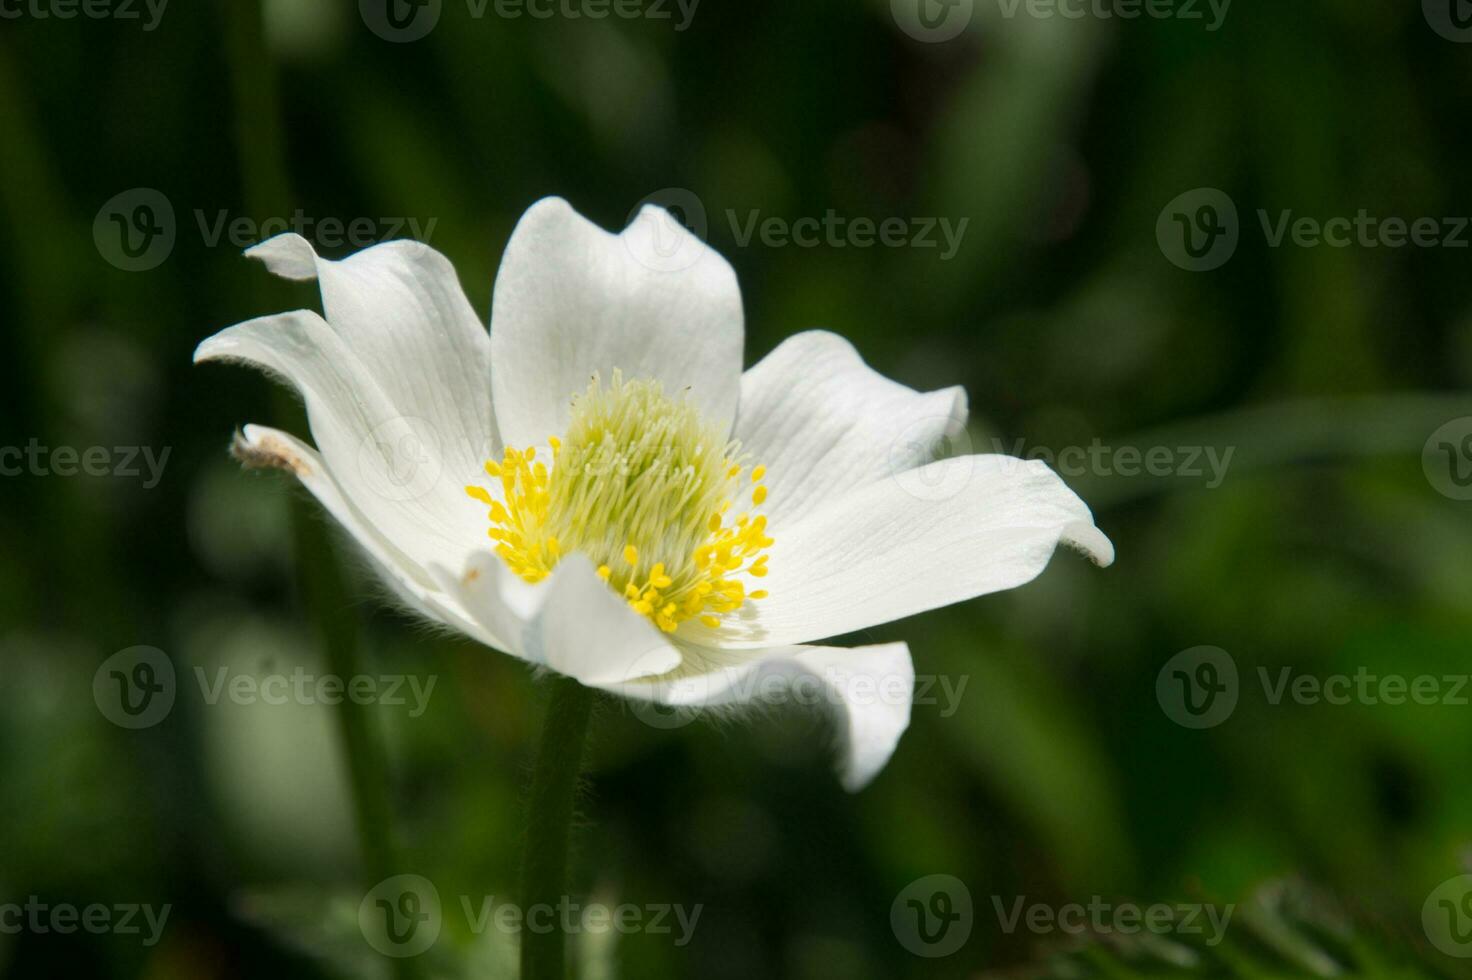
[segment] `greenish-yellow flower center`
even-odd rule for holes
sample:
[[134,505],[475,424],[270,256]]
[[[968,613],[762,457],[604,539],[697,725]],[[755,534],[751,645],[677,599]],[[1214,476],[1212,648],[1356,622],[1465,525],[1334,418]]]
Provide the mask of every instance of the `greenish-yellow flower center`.
[[[714,630],[722,616],[767,593],[746,590],[745,576],[766,576],[766,550],[774,541],[766,535],[766,516],[754,511],[766,499],[765,466],[747,467],[739,445],[704,423],[695,405],[666,396],[657,381],[625,381],[617,371],[607,386],[595,375],[586,391],[574,400],[570,422],[562,438],[549,437],[550,463],[538,459],[536,448],[506,448],[501,462],[487,462],[486,471],[500,480],[500,499],[482,486],[466,486],[468,495],[488,506],[495,551],[517,575],[532,583],[546,578],[563,555],[578,552],[590,557],[602,578],[634,608],[668,633],[693,617]],[[734,500],[750,500],[751,508],[731,516]]]

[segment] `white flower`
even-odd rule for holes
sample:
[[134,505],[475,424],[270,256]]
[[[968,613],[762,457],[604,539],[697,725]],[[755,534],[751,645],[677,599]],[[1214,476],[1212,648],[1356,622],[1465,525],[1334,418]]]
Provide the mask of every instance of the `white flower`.
[[390,241],[338,261],[322,260],[299,235],[280,235],[247,251],[286,279],[319,280],[325,315],[299,310],[237,324],[201,343],[195,360],[242,360],[286,378],[304,397],[316,450],[282,431],[247,425],[237,445],[245,459],[289,468],[353,537],[388,583],[412,608],[493,648],[638,701],[698,708],[766,701],[795,689],[830,708],[840,737],[842,781],[856,790],[882,769],[909,721],[914,671],[906,643],[844,648],[806,644],[1025,583],[1039,574],[1060,542],[1108,565],[1114,551],[1085,506],[1044,464],[988,455],[925,462],[932,445],[960,431],[967,410],[961,388],[919,393],[872,372],[846,340],[822,330],[797,334],[743,374],[743,311],[735,274],[727,262],[656,208],[646,207],[620,236],[603,232],[557,198],[537,202],[515,227],[496,280],[488,335],[444,257],[421,243]]

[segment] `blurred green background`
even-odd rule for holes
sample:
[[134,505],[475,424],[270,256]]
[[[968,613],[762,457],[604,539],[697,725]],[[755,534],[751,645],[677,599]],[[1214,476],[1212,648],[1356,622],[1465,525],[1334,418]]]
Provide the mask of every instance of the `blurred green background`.
[[[0,933],[5,977],[372,977],[403,970],[366,945],[354,917],[372,877],[361,858],[337,714],[327,706],[206,704],[191,681],[196,667],[262,674],[329,671],[327,637],[352,642],[365,671],[438,679],[424,713],[381,704],[365,714],[381,741],[400,870],[431,879],[446,903],[445,933],[419,968],[508,976],[504,937],[470,934],[457,896],[515,898],[522,796],[545,693],[521,663],[401,617],[288,478],[243,471],[225,453],[233,428],[255,420],[305,431],[293,404],[255,371],[189,364],[194,344],[229,323],[316,301],[314,288],[284,286],[238,254],[266,218],[371,219],[374,236],[411,217],[451,259],[480,314],[513,222],[536,198],[553,193],[613,229],[651,192],[681,188],[702,205],[710,243],[735,266],[746,298],[748,362],[802,328],[837,329],[880,371],[916,387],[966,386],[975,451],[1088,447],[1232,450],[1226,477],[1124,475],[1113,465],[1067,474],[1120,552],[1106,572],[1063,553],[1035,584],[849,638],[910,641],[918,673],[965,686],[958,701],[920,704],[889,768],[857,797],[839,789],[825,721],[809,710],[661,730],[608,701],[596,721],[575,888],[604,902],[704,906],[688,946],[660,933],[607,937],[583,950],[586,977],[963,977],[1022,967],[1069,937],[1003,928],[994,902],[1244,901],[1287,874],[1316,883],[1384,939],[1454,976],[1458,961],[1428,944],[1420,913],[1431,890],[1464,871],[1472,836],[1472,706],[1270,703],[1256,673],[1466,675],[1472,622],[1472,522],[1432,433],[1472,414],[1472,280],[1467,247],[1272,247],[1257,214],[1452,218],[1472,214],[1466,177],[1472,51],[1427,3],[1239,2],[1222,19],[1039,16],[998,0],[976,0],[967,30],[946,42],[915,38],[888,0],[709,0],[662,18],[510,18],[448,0],[426,37],[394,42],[372,29],[373,3],[291,0],[172,3],[161,15],[59,18],[42,0],[5,1],[0,22],[0,446],[142,447],[169,452],[161,478],[22,473],[0,479],[0,903],[172,905],[160,942],[113,934]],[[741,244],[728,216],[819,217],[968,220],[959,249]],[[110,723],[91,696],[94,674],[112,653],[143,643],[166,651],[182,681],[169,717],[136,732]],[[1171,656],[1202,644],[1228,650],[1242,678],[1232,717],[1203,731],[1177,725],[1156,699],[1156,677]],[[942,959],[913,956],[890,917],[902,889],[931,873],[964,881],[976,911],[968,943]],[[1239,209],[1240,245],[1219,269],[1183,270],[1156,236],[1169,202],[1198,188],[1220,188]],[[136,215],[140,189],[160,195],[173,214],[167,254],[126,255],[110,214]]]

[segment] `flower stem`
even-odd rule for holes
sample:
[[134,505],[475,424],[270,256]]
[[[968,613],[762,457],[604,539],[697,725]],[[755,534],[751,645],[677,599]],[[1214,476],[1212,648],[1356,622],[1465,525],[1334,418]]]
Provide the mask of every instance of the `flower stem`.
[[548,906],[552,911],[535,913],[540,921],[552,920],[551,931],[521,930],[521,980],[566,980],[564,924],[556,909],[566,894],[569,838],[588,726],[594,699],[593,691],[566,677],[554,678],[527,806],[521,889],[523,914],[528,922],[535,907]]
[[[259,218],[288,213],[291,198],[280,126],[275,68],[265,41],[262,8],[259,0],[219,0],[230,61],[239,157],[246,207]],[[393,823],[392,799],[385,754],[371,708],[347,699],[336,711],[355,814],[365,883],[369,887],[401,871]],[[325,650],[329,670],[345,681],[365,673],[348,591],[325,526],[299,497],[290,503],[293,542],[302,600]],[[301,410],[278,388],[276,405],[279,418],[302,421]],[[401,980],[413,980],[421,971],[413,959],[394,959],[391,973]]]

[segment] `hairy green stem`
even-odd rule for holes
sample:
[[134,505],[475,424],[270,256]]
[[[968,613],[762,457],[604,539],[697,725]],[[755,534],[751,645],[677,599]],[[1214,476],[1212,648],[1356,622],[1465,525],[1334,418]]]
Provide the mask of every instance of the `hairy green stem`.
[[[558,676],[552,682],[551,695],[527,804],[521,890],[523,916],[553,923],[550,931],[521,930],[521,980],[566,980],[566,938],[557,908],[566,893],[569,842],[587,731],[595,693],[569,678]],[[551,912],[539,911],[545,905]]]

